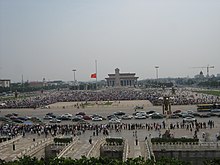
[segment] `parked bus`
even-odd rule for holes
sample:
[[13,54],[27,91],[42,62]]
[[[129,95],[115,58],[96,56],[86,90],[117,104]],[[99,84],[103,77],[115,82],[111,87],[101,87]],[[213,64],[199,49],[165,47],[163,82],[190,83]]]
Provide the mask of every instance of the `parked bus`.
[[220,104],[198,104],[197,107],[197,111],[200,112],[205,112],[209,111],[216,112],[220,112]]

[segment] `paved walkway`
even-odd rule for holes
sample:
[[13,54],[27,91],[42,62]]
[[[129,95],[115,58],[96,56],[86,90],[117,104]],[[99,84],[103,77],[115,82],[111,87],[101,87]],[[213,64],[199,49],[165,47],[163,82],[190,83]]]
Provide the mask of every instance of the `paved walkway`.
[[93,146],[100,138],[94,137],[93,136],[92,144],[90,144],[88,140],[84,139],[79,139],[76,143],[76,144],[71,147],[64,155],[63,157],[69,157],[73,159],[79,159],[83,156],[87,156],[88,153]]

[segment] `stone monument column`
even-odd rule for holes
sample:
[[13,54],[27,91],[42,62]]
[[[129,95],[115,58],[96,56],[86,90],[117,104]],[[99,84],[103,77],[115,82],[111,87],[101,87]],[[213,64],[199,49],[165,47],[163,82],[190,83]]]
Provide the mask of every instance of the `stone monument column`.
[[115,70],[115,85],[116,87],[121,86],[120,82],[120,78],[119,69],[117,67]]

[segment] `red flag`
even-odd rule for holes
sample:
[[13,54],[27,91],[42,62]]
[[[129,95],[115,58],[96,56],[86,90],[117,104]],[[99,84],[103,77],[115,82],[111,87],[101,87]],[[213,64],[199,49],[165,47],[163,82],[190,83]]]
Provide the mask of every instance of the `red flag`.
[[92,74],[91,73],[91,78],[96,78],[96,73]]

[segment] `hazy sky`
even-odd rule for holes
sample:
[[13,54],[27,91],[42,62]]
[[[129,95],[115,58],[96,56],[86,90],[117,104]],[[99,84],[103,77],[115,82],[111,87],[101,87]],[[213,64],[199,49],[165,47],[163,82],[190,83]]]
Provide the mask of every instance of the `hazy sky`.
[[159,77],[184,77],[188,76],[192,77],[201,70],[206,74],[206,69],[194,69],[191,67],[197,67],[210,65],[214,65],[215,69],[210,69],[210,74],[215,74],[220,73],[220,0],[107,0],[0,0],[0,78],[8,78],[14,81],[20,81],[23,73],[24,80],[35,81],[41,81],[44,77],[47,80],[73,80],[73,73],[72,69],[76,69],[76,79],[79,81],[91,81],[90,74],[95,72],[95,59],[98,63],[98,79],[104,79],[108,73],[114,73],[114,69],[118,67],[121,72],[135,72],[140,79],[153,78],[157,77],[154,66],[159,65]]

